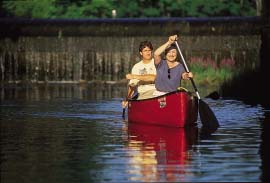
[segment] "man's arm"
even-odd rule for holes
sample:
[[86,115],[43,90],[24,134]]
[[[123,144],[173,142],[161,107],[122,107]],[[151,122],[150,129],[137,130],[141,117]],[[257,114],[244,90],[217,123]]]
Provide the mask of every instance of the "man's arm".
[[137,75],[135,74],[127,74],[126,77],[126,79],[136,79],[142,81],[147,81],[145,82],[152,81],[154,82],[156,78],[156,75],[152,74]]

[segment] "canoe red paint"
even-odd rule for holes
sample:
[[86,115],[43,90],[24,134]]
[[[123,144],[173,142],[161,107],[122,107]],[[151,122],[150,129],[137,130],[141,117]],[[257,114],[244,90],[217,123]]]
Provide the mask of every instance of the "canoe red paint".
[[175,91],[161,96],[149,99],[139,100],[129,100],[128,107],[128,121],[133,122],[146,124],[153,125],[159,125],[173,127],[179,127],[192,126],[196,125],[198,114],[198,101],[197,97],[193,96],[189,92],[181,91]]

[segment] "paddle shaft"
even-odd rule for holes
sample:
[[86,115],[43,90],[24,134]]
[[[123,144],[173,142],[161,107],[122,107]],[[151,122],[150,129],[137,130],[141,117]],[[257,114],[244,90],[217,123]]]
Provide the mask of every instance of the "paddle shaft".
[[[182,53],[180,48],[176,40],[175,42],[176,46],[180,54],[180,56],[183,62],[184,68],[186,72],[190,72],[187,65]],[[200,99],[201,99],[197,88],[193,79],[194,78],[190,78],[192,84],[194,88],[196,94],[199,100]]]
[[[194,81],[193,78],[190,78],[191,82],[193,86],[197,96],[199,100],[199,112],[201,120],[202,123],[205,128],[209,130],[210,129],[212,130],[210,131],[215,131],[219,126],[218,120],[217,119],[213,112],[207,104],[202,100],[201,99],[198,91]],[[180,48],[176,40],[175,42],[176,46],[181,57],[184,67],[185,71],[188,72],[189,72],[189,70],[186,63]]]
[[[133,91],[129,86],[128,88],[128,93],[124,101],[127,101],[127,103],[130,98],[133,92]],[[125,111],[126,107],[124,107],[122,113],[122,117],[124,120],[125,116]]]

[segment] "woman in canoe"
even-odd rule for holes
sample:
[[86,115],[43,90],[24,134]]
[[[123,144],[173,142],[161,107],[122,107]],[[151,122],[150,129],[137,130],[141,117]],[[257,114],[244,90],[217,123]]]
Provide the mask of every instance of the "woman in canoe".
[[[157,72],[155,82],[155,86],[157,90],[154,94],[155,95],[161,95],[169,92],[176,91],[177,89],[181,84],[181,79],[188,79],[193,77],[193,75],[190,71],[189,73],[185,72],[184,66],[177,60],[177,48],[175,44],[174,43],[177,39],[177,35],[174,35],[169,37],[168,41],[155,50],[154,55],[154,61],[156,68]],[[165,53],[165,59],[161,59],[161,55],[164,51]]]

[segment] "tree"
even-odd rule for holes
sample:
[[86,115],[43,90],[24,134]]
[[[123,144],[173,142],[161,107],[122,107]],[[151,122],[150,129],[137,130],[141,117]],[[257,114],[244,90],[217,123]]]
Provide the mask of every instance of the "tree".
[[32,18],[48,18],[52,16],[57,10],[57,9],[54,5],[56,0],[48,0],[44,1],[36,0],[28,0],[24,1],[5,1],[3,2],[3,6],[9,13],[9,14],[13,15],[17,17]]
[[2,8],[5,12],[6,16],[36,18],[108,18],[112,17],[112,10],[116,10],[117,16],[118,18],[149,17],[200,17],[223,16],[256,16],[256,11],[261,9],[261,0],[134,0],[130,1],[126,0],[79,0],[81,1],[73,0],[27,0],[23,1],[6,1],[2,2]]

